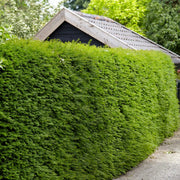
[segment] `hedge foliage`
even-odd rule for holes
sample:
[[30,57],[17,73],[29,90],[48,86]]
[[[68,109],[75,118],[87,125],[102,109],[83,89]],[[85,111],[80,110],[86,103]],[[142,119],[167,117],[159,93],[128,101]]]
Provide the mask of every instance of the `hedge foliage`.
[[174,67],[170,58],[160,52],[102,48],[74,43],[48,42],[42,42],[30,40],[14,40],[0,46],[0,56],[2,60],[0,72],[0,96],[1,100],[0,107],[0,179],[23,180],[41,179],[46,180],[91,180],[96,179],[101,180],[112,179],[132,168],[151,154],[164,138],[170,136],[179,125],[178,112],[178,105],[176,94]]

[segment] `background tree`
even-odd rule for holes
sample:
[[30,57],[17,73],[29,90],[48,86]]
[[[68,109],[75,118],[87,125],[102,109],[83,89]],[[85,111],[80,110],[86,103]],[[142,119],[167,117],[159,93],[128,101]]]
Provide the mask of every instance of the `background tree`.
[[147,37],[173,51],[179,54],[180,54],[180,1],[178,0],[152,0],[149,4],[147,10],[143,25],[144,25],[144,31]]
[[16,37],[12,32],[12,30],[11,26],[5,25],[4,26],[0,26],[0,44],[4,43],[5,41],[13,38],[17,38]]
[[150,1],[148,0],[91,0],[90,4],[89,4],[87,9],[83,10],[84,12],[92,14],[102,15],[113,19],[118,22],[119,22],[129,28],[139,33],[142,33],[140,26],[144,16],[144,14],[146,10],[146,4]]
[[3,28],[9,26],[11,30],[10,33],[22,38],[27,38],[31,37],[48,21],[51,17],[50,4],[49,6],[48,0],[0,0],[0,27]]
[[73,10],[77,10],[77,11],[87,8],[88,4],[89,4],[90,0],[67,0],[64,2],[64,6]]

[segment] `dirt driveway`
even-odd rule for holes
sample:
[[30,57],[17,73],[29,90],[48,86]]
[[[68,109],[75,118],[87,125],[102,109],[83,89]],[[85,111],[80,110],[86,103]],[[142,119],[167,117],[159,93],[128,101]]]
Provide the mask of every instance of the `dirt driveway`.
[[156,151],[140,164],[135,168],[130,171],[125,175],[119,177],[119,178],[113,180],[180,180],[180,129],[176,132],[175,132],[174,136],[165,140],[159,147]]

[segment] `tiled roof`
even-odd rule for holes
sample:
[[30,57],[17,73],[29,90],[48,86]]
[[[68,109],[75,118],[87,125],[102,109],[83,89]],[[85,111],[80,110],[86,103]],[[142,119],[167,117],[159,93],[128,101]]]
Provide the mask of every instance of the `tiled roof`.
[[162,51],[167,54],[170,55],[173,60],[174,63],[180,63],[180,56],[169,50],[144,37],[133,31],[120,24],[113,20],[112,19],[101,16],[94,15],[82,13],[83,12],[78,12],[74,11],[75,13],[89,21],[89,22],[94,24],[99,27],[111,34],[127,44],[133,49],[140,50],[157,50]]

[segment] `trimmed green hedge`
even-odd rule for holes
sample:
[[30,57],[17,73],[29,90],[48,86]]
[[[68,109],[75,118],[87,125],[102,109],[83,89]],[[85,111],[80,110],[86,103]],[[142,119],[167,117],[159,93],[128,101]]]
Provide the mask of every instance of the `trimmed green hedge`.
[[56,179],[61,180],[91,180],[96,179],[100,180],[111,179],[125,172],[133,167],[143,160],[154,151],[157,146],[162,142],[164,138],[170,136],[177,128],[179,123],[178,114],[178,103],[176,93],[174,67],[170,58],[160,52],[102,48],[74,43],[63,43],[54,41],[50,42],[43,42],[28,40],[14,40],[0,46],[0,56],[3,60],[0,71],[0,96],[1,100],[0,107],[0,179],[6,179],[15,180],[22,179],[29,180],[33,179],[54,180]]

